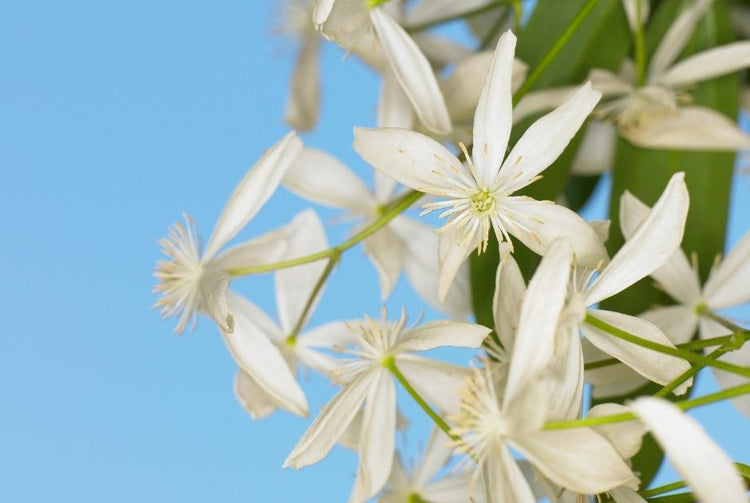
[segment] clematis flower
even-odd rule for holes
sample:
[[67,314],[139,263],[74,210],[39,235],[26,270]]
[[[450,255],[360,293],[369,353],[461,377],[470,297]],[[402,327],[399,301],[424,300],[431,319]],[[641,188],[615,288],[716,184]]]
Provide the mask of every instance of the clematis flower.
[[550,202],[542,202],[512,194],[531,183],[558,157],[598,101],[600,94],[587,84],[564,104],[531,126],[503,161],[511,128],[511,81],[515,36],[507,31],[498,43],[492,67],[475,114],[472,157],[466,153],[468,168],[441,144],[419,133],[397,128],[372,129],[355,127],[354,149],[374,167],[398,181],[417,190],[442,197],[446,200],[424,205],[426,211],[445,210],[440,216],[451,218],[440,231],[439,249],[440,271],[438,296],[443,300],[457,272],[469,254],[479,246],[480,253],[486,248],[491,227],[499,241],[508,243],[512,234],[536,253],[543,254],[556,237],[568,237],[574,244],[577,260],[587,264],[597,263],[607,254],[592,229],[574,212]]
[[185,215],[186,227],[178,223],[171,228],[168,237],[160,241],[163,253],[169,258],[158,262],[154,275],[159,281],[153,291],[162,294],[153,307],[160,307],[162,318],[178,317],[179,321],[175,330],[179,335],[191,321],[194,326],[198,312],[208,314],[224,332],[233,332],[234,319],[228,304],[226,293],[230,280],[227,270],[272,262],[284,253],[286,230],[275,231],[259,238],[242,243],[220,253],[221,249],[245,227],[275,191],[285,172],[302,149],[302,141],[291,132],[266,152],[242,179],[223,209],[207,245],[201,252],[201,240],[191,218]]
[[343,388],[325,407],[291,452],[284,463],[284,467],[300,468],[317,462],[324,458],[346,430],[364,403],[364,409],[359,446],[359,467],[350,501],[361,502],[375,495],[385,484],[391,471],[395,450],[396,404],[395,385],[391,374],[386,365],[394,364],[416,390],[427,400],[435,404],[442,410],[454,410],[458,402],[457,393],[467,369],[450,364],[434,361],[411,353],[446,346],[478,348],[491,330],[476,324],[451,321],[437,321],[412,329],[407,329],[405,311],[397,324],[385,321],[385,312],[381,322],[368,318],[360,325],[356,335],[361,347],[353,353],[356,358],[349,360],[335,371],[334,378],[343,384]]
[[[705,284],[701,287],[697,270],[690,263],[684,251],[679,247],[664,265],[651,274],[661,288],[676,301],[677,305],[654,308],[641,315],[661,328],[675,344],[689,342],[697,328],[702,339],[728,335],[731,331],[709,318],[700,316],[699,309],[706,308],[713,313],[750,302],[750,233],[746,233],[724,260],[714,265]],[[620,210],[623,235],[629,240],[652,210],[627,191],[622,197]],[[750,365],[750,346],[746,345],[740,349],[724,355],[719,359],[745,366]],[[721,387],[731,387],[747,382],[745,378],[722,370],[712,369]],[[732,399],[735,406],[746,415],[750,416],[750,398],[743,396]]]
[[[403,270],[416,291],[429,304],[458,318],[466,318],[471,311],[468,267],[462,267],[444,303],[437,298],[438,256],[438,239],[431,227],[401,214],[363,242],[364,250],[375,266],[379,275],[382,298],[387,299]],[[375,188],[372,192],[353,172],[337,159],[322,151],[304,148],[283,179],[284,185],[297,194],[316,203],[347,210],[351,217],[372,221],[380,216],[383,208],[397,196],[395,182],[381,173],[375,173]]]
[[[290,386],[289,391],[270,393],[266,391],[271,383],[291,383],[300,369],[309,368],[326,375],[337,367],[337,360],[326,351],[355,342],[346,322],[329,322],[311,330],[304,330],[322,293],[322,288],[313,300],[309,300],[326,265],[324,260],[276,271],[275,276],[276,303],[278,312],[278,322],[274,321],[248,299],[238,298],[242,320],[233,333],[224,336],[236,360],[243,363],[235,378],[235,393],[239,402],[253,419],[265,418],[279,406],[301,415],[307,415],[307,402],[289,400],[290,396],[300,397],[299,386]],[[297,216],[288,227],[290,235],[289,246],[283,258],[292,258],[327,249],[328,245],[323,226],[313,210],[306,210]],[[311,306],[305,314],[308,301]]]
[[434,428],[422,458],[420,462],[414,466],[411,472],[407,472],[401,460],[396,456],[392,471],[382,495],[378,499],[378,503],[412,503],[419,502],[442,503],[464,503],[469,501],[469,486],[471,479],[471,473],[464,471],[455,471],[441,478],[436,478],[437,474],[451,460],[452,450],[451,441],[442,430]]

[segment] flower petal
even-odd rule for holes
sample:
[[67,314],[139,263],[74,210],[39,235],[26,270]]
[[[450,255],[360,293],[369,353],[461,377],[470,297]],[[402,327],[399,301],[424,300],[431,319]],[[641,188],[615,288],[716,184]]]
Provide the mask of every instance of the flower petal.
[[[627,421],[599,425],[592,428],[610,442],[623,459],[628,459],[637,454],[641,447],[643,437],[647,432],[647,428],[641,423],[637,421]],[[629,412],[629,408],[623,405],[614,403],[606,403],[592,407],[587,413],[586,418],[592,418],[625,413]]]
[[485,496],[485,501],[495,503],[535,503],[536,499],[523,473],[506,445],[502,444],[498,447],[498,452],[490,452],[481,468],[481,473]]
[[285,187],[301,197],[322,205],[338,208],[343,208],[358,213],[367,213],[377,204],[370,190],[356,174],[335,157],[323,151],[310,148],[304,148],[292,164],[282,180]]
[[563,86],[552,88],[544,89],[527,93],[513,108],[513,123],[516,124],[525,119],[533,115],[552,110],[560,106],[579,89],[574,86]]
[[377,126],[382,128],[389,127],[395,127],[407,129],[414,129],[414,117],[413,110],[408,98],[402,89],[396,76],[391,69],[387,69],[383,74],[381,84],[380,96],[377,109]]
[[304,37],[301,44],[291,79],[291,90],[285,113],[285,120],[290,126],[299,131],[308,131],[314,127],[318,119],[320,98],[320,78],[318,68],[320,45],[318,34],[313,31]]
[[412,354],[402,354],[397,356],[396,363],[398,368],[407,380],[424,399],[433,404],[441,411],[445,413],[458,413],[461,393],[466,384],[466,380],[471,374],[468,368],[439,361]]
[[584,362],[580,336],[575,326],[568,333],[558,334],[555,344],[555,353],[546,370],[542,381],[546,386],[546,394],[548,398],[547,409],[547,419],[554,420],[561,420],[574,419],[579,416],[582,405],[584,378]]
[[446,465],[452,454],[453,449],[451,439],[439,428],[433,427],[424,453],[421,462],[414,468],[412,476],[415,487],[426,487],[434,476]]
[[262,388],[258,385],[242,370],[238,370],[235,376],[234,383],[234,389],[235,395],[239,403],[252,418],[257,420],[265,418],[275,411],[277,407],[276,403],[268,396]]
[[617,253],[586,292],[586,305],[592,305],[612,296],[653,272],[667,261],[670,256],[676,251],[682,240],[689,202],[689,196],[684,180],[684,172],[674,174],[649,216]]
[[478,171],[480,182],[486,185],[492,185],[505,155],[512,125],[512,96],[511,81],[516,41],[515,35],[508,29],[499,39],[489,71],[474,116],[472,159]]
[[[672,381],[690,368],[688,362],[679,358],[654,351],[623,340],[611,335],[584,322],[580,327],[582,332],[589,341],[603,351],[621,361],[645,377],[657,383],[665,385]],[[645,320],[628,315],[609,311],[597,310],[589,310],[590,315],[608,324],[644,339],[666,346],[674,347],[667,337],[653,324]],[[692,382],[692,378],[675,390],[676,395],[684,393]]]
[[571,174],[588,176],[597,175],[610,171],[613,165],[617,138],[616,126],[607,122],[592,120],[585,129],[583,138],[570,168]]
[[[631,31],[631,32],[635,33],[638,28],[638,26],[645,23],[649,16],[650,5],[648,1],[640,0],[622,0],[623,7],[625,11]],[[640,19],[638,16],[638,11],[640,7]]]
[[397,23],[381,8],[373,8],[370,12],[370,18],[377,34],[379,40],[393,70],[416,113],[425,127],[439,134],[448,134],[451,130],[451,124],[449,114],[435,76],[427,59],[416,44],[401,26]]
[[741,41],[713,48],[691,56],[676,64],[667,70],[659,77],[658,82],[662,85],[669,87],[685,86],[737,71],[750,66],[750,41]]
[[[325,260],[278,270],[275,274],[275,285],[277,309],[281,326],[286,334],[290,334],[298,322],[320,277],[327,264]],[[327,249],[328,245],[324,227],[314,210],[308,209],[297,215],[289,225],[291,234],[290,243],[287,253],[287,258],[293,258]],[[318,293],[300,326],[304,326],[313,312],[322,293],[322,288]]]
[[235,322],[234,331],[230,333],[222,329],[222,335],[232,355],[239,367],[275,401],[282,407],[297,415],[306,416],[308,412],[308,405],[304,393],[298,384],[291,369],[276,346],[267,337],[252,317],[248,313],[256,309],[250,302],[234,292],[228,291],[228,302],[234,316]]
[[417,132],[396,128],[387,128],[379,129],[354,127],[354,148],[363,159],[379,170],[403,184],[420,191],[440,195],[446,191],[455,189],[456,183],[465,184],[470,175],[459,160],[449,151],[438,142]]
[[601,93],[593,89],[590,83],[586,83],[559,107],[539,119],[530,126],[514,146],[500,169],[500,175],[506,180],[502,185],[503,190],[515,191],[534,181],[535,177],[555,161],[578,131],[601,97]]
[[747,503],[747,498],[744,485],[729,456],[708,436],[699,423],[685,414],[676,406],[666,400],[649,397],[641,397],[632,402],[630,407],[646,424],[671,461],[675,469],[685,480],[699,499],[705,503]]
[[677,305],[673,306],[661,307],[639,314],[639,317],[648,320],[662,330],[672,343],[676,345],[689,342],[695,333],[698,323],[698,319],[695,310],[692,306]]
[[231,247],[217,255],[211,262],[214,267],[225,271],[242,268],[272,263],[281,260],[289,247],[289,226],[285,226],[260,236]]
[[[720,387],[724,389],[749,383],[747,378],[734,373],[712,368],[713,373]],[[750,344],[745,343],[740,349],[729,352],[719,358],[722,361],[746,367],[750,366]],[[710,319],[703,317],[700,321],[700,337],[703,339],[721,336],[728,335],[729,330]],[[731,399],[733,406],[739,411],[750,419],[750,395],[743,395]]]
[[325,406],[285,460],[283,466],[298,469],[315,463],[323,459],[341,436],[345,433],[347,426],[351,423],[367,396],[370,388],[376,377],[374,373],[366,373],[359,376],[349,383]]
[[526,293],[526,285],[518,264],[511,255],[507,255],[499,264],[496,271],[495,286],[493,297],[493,317],[495,329],[502,344],[508,355],[512,352],[520,317],[522,306]]
[[445,300],[455,278],[461,269],[470,253],[478,247],[483,238],[480,232],[474,231],[470,235],[466,235],[465,229],[454,227],[443,229],[439,236],[438,245],[439,272],[438,285],[438,298],[441,302]]
[[424,351],[444,346],[457,347],[466,347],[475,348],[480,347],[485,338],[489,335],[491,329],[478,324],[447,320],[440,320],[425,324],[402,334],[392,349],[401,352]]
[[647,148],[666,149],[691,150],[730,151],[750,148],[750,136],[739,129],[735,123],[723,115],[707,107],[692,106],[678,108],[673,112],[653,117],[649,117],[636,127],[620,130],[623,136],[636,145]]
[[719,309],[737,306],[750,301],[750,233],[748,231],[719,265],[713,269],[704,287],[704,296],[711,309]]
[[267,151],[263,155],[246,174],[240,182],[227,202],[215,226],[204,252],[204,259],[209,260],[243,228],[255,215],[275,191],[284,174],[304,146],[293,130]]
[[594,229],[589,225],[576,213],[567,208],[555,204],[550,201],[538,201],[524,197],[513,196],[503,199],[502,204],[509,215],[509,220],[515,224],[507,230],[534,252],[540,255],[544,255],[551,244],[557,239],[562,238],[567,239],[573,248],[576,264],[587,267],[595,267],[608,257],[605,249]]
[[402,242],[399,238],[389,227],[385,227],[369,237],[363,243],[365,252],[376,267],[380,281],[381,299],[386,300],[389,296],[397,282],[402,268],[403,254],[403,247]]

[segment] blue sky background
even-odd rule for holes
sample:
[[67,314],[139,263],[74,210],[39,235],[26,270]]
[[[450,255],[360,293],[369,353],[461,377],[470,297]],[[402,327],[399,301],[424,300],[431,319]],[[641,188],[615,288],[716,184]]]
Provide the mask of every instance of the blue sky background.
[[[236,369],[214,327],[202,319],[196,331],[179,338],[172,334],[173,321],[163,322],[152,309],[152,268],[160,253],[156,242],[185,209],[207,237],[229,193],[255,159],[288,130],[282,121],[292,57],[291,45],[270,35],[278,15],[274,2],[227,1],[215,3],[181,0],[104,2],[91,0],[29,1],[0,4],[0,163],[3,180],[0,201],[0,262],[4,264],[0,294],[0,500],[11,502],[72,501],[172,501],[319,502],[346,501],[356,468],[356,455],[339,447],[322,463],[298,472],[281,469],[282,461],[310,422],[282,413],[254,423],[233,399],[232,380]],[[325,103],[319,129],[304,138],[308,144],[332,152],[369,179],[369,168],[350,150],[352,125],[373,125],[377,85],[375,77],[354,60],[343,61],[342,52],[327,45],[322,64]],[[358,247],[344,257],[311,324],[374,313],[380,306],[375,273]],[[734,458],[749,462],[750,439],[741,429],[748,423],[726,403],[694,413]],[[246,238],[286,222],[307,204],[281,190],[244,232]],[[735,242],[747,229],[749,180],[743,177],[736,185],[730,241]],[[269,312],[274,310],[270,276],[241,281],[241,290]],[[311,411],[317,411],[336,391],[318,378],[309,381]],[[394,312],[402,305],[424,308],[403,280],[388,303]],[[420,412],[403,400],[416,426],[426,426]],[[601,193],[589,216],[600,216],[607,195]],[[346,228],[333,227],[328,237],[335,243],[345,236]],[[708,376],[699,382],[699,394],[716,388]],[[409,451],[415,453],[424,434],[408,438]],[[335,213],[321,209],[327,223]],[[426,319],[438,316],[426,309]]]

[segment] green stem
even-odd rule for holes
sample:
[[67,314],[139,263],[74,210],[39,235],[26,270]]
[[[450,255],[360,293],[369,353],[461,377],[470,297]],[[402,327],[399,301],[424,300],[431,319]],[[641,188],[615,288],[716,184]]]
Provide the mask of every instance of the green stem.
[[680,489],[687,486],[687,485],[684,481],[680,480],[675,482],[654,488],[646,490],[640,491],[639,493],[643,498],[647,498],[659,495],[665,493]]
[[368,0],[368,5],[370,8],[374,8],[386,3],[391,0]]
[[[659,397],[665,397],[685,382],[696,375],[700,370],[704,368],[704,365],[700,364],[693,365],[682,374],[666,385],[652,396]],[[716,359],[732,349],[726,346],[721,346],[705,356],[710,359]]]
[[706,304],[702,304],[695,309],[698,315],[703,317],[708,318],[718,323],[733,332],[750,332],[749,330],[736,324],[725,318],[713,312]]
[[417,191],[409,191],[396,200],[395,204],[374,221],[352,237],[340,244],[326,250],[296,258],[268,264],[228,270],[227,272],[230,276],[237,277],[263,273],[313,262],[334,256],[348,250],[375,233],[408,208],[420,198],[423,194]]
[[638,85],[641,86],[645,84],[646,76],[646,53],[645,40],[642,19],[643,9],[642,0],[636,0],[636,28],[634,34],[635,56],[637,68],[638,80]]
[[421,24],[417,24],[405,27],[405,30],[410,33],[415,33],[429,29],[436,26],[450,22],[475,16],[498,8],[504,5],[508,5],[512,0],[496,0],[487,4],[461,13],[443,17],[427,22]]
[[394,357],[389,356],[382,363],[385,368],[389,370],[404,388],[407,392],[440,429],[444,431],[453,441],[461,441],[461,437],[453,433],[450,427],[440,415],[436,413],[411,385],[396,366]]
[[702,355],[679,349],[673,346],[667,346],[647,340],[624,331],[592,316],[587,314],[585,320],[587,324],[604,331],[613,336],[651,350],[684,359],[691,363],[709,366],[730,372],[750,378],[750,368],[729,363],[710,359]]
[[520,99],[528,92],[539,79],[549,65],[570,39],[597,4],[599,0],[588,0],[559,37],[551,48],[545,55],[541,62],[535,67],[526,80],[513,96],[513,105],[517,104]]
[[[590,427],[613,423],[629,421],[639,419],[634,413],[621,413],[619,414],[574,420],[549,422],[544,425],[544,429],[549,430],[555,430],[584,427]],[[750,393],[750,383],[729,388],[698,398],[675,402],[675,405],[684,410],[689,410],[693,408],[718,402]]]
[[317,297],[336,264],[340,258],[341,254],[340,252],[332,255],[329,259],[327,264],[320,277],[316,283],[311,294],[308,299],[295,325],[287,338],[288,343],[293,344],[296,340]]

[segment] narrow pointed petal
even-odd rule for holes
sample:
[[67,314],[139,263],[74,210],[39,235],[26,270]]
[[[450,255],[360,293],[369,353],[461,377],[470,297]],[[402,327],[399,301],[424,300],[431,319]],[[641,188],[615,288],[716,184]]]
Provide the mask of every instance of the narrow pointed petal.
[[[691,304],[697,301],[701,295],[700,281],[695,270],[691,266],[686,255],[679,247],[661,267],[654,271],[651,275],[672,298],[686,304]],[[625,191],[620,200],[620,222],[623,235],[628,240],[633,236],[638,228],[649,216],[651,209],[628,191]]]
[[662,76],[664,72],[677,58],[681,54],[693,32],[697,24],[711,5],[713,0],[695,0],[692,5],[682,11],[674,21],[661,41],[650,61],[647,74],[650,82],[657,80]]
[[494,0],[464,0],[460,2],[453,0],[421,0],[408,11],[406,21],[409,26],[435,23],[449,16],[455,16],[478,9],[492,2]]
[[299,196],[319,204],[331,207],[347,209],[354,212],[367,213],[377,204],[369,189],[356,174],[335,157],[323,151],[311,148],[304,148],[292,164],[283,179],[284,186]]
[[466,229],[453,227],[439,234],[439,244],[438,251],[439,267],[438,290],[438,298],[441,302],[445,300],[453,282],[471,252],[475,250],[480,244],[483,238],[480,233],[475,231],[466,236]]
[[453,449],[451,439],[439,428],[433,427],[421,462],[415,468],[412,475],[415,487],[426,487],[434,476],[446,465],[451,456]]
[[[749,379],[737,374],[716,369],[712,369],[715,378],[722,389],[726,389],[732,387],[747,384]],[[709,318],[702,318],[700,322],[700,337],[703,339],[716,337],[729,334],[729,330]],[[746,367],[750,366],[750,344],[746,343],[742,348],[727,353],[719,359],[723,361]],[[748,418],[750,418],[750,395],[743,395],[730,400],[734,407]]]
[[489,185],[493,183],[505,155],[512,125],[512,96],[511,81],[516,41],[515,35],[510,31],[506,31],[499,39],[492,63],[475,112],[473,130],[473,144],[472,157],[482,183]]
[[307,347],[312,347],[331,348],[337,346],[347,345],[356,343],[358,339],[356,333],[352,330],[354,322],[340,321],[335,321],[324,324],[303,333],[298,340],[300,344],[304,344]]
[[[623,64],[619,74],[606,70],[595,68],[591,70],[588,77],[592,84],[593,88],[599,90],[604,97],[614,97],[632,93],[635,89],[628,75],[628,71],[632,69],[624,63]],[[632,68],[633,75],[635,72],[635,68]]]
[[601,93],[593,89],[590,83],[586,83],[564,103],[559,107],[536,121],[526,131],[513,148],[500,169],[500,173],[507,181],[502,186],[504,190],[515,191],[531,183],[539,173],[543,171],[558,158],[570,141],[576,134],[584,122],[601,98]]
[[661,307],[650,310],[639,315],[640,317],[649,321],[661,329],[662,331],[669,339],[675,345],[689,342],[693,337],[698,325],[698,318],[694,307],[682,305],[675,305],[673,306]]
[[359,458],[360,462],[354,488],[349,503],[358,503],[363,502],[376,494],[385,484],[391,471],[395,450],[396,412],[396,393],[393,379],[385,369],[379,369],[369,389],[364,410],[359,446]]
[[741,41],[706,50],[687,58],[668,69],[658,80],[660,84],[669,87],[685,86],[710,79],[746,68],[750,65],[750,41]]
[[308,412],[308,405],[304,393],[296,381],[293,372],[277,348],[261,330],[257,324],[247,313],[246,307],[251,303],[242,297],[230,291],[228,298],[235,320],[234,331],[230,333],[222,330],[222,335],[232,355],[239,367],[275,401],[282,407],[297,415],[306,416]]
[[681,243],[689,204],[689,196],[684,180],[684,172],[674,174],[648,217],[632,236],[622,247],[596,280],[586,292],[586,304],[592,305],[616,294],[648,275],[664,264],[677,249]]
[[689,107],[681,107],[671,113],[656,117],[650,117],[637,127],[620,130],[623,136],[636,145],[647,148],[689,150],[730,151],[750,148],[750,136],[739,129],[735,123],[720,113],[706,107],[693,106]]
[[317,0],[315,6],[313,10],[313,23],[318,27],[327,21],[327,20],[330,15],[336,0]]
[[416,44],[401,26],[397,23],[381,8],[373,8],[370,12],[370,17],[380,42],[394,72],[420,120],[426,128],[439,134],[448,134],[451,130],[451,123],[447,108],[431,66]]
[[550,111],[560,106],[579,89],[573,86],[562,86],[560,87],[544,89],[527,93],[513,108],[513,123],[516,124],[523,120],[533,115]]
[[[650,5],[648,1],[644,0],[622,0],[623,7],[625,11],[631,31],[631,32],[635,33],[639,26],[645,23],[649,16]],[[638,16],[638,11],[640,7],[640,19]]]
[[397,235],[387,227],[386,227],[366,239],[363,243],[365,252],[375,266],[377,270],[380,283],[381,295],[381,300],[386,300],[390,295],[398,280],[402,268],[403,258],[403,246],[401,241]]
[[382,78],[380,96],[377,111],[377,126],[381,128],[394,127],[409,129],[414,129],[414,116],[412,107],[397,78],[393,71],[389,69],[384,72]]
[[547,405],[547,420],[563,420],[574,419],[579,416],[582,406],[582,402],[584,379],[584,363],[580,337],[578,332],[574,327],[569,334],[558,334],[555,344],[555,354],[547,368],[543,382],[547,388],[546,394],[549,398]]
[[645,499],[638,494],[635,490],[629,488],[621,487],[609,491],[609,493],[615,501],[617,503],[649,503]]
[[544,430],[521,437],[512,439],[514,446],[522,453],[545,475],[557,484],[577,492],[588,494],[598,494],[623,485],[635,485],[637,479],[612,446],[601,436],[589,428],[575,428],[564,430]]
[[227,271],[229,270],[272,263],[280,260],[288,250],[289,242],[289,230],[288,225],[231,247],[217,255],[212,261],[215,268]]
[[747,232],[720,264],[712,272],[704,287],[704,296],[712,309],[721,309],[740,305],[750,301],[750,232]]
[[[326,260],[321,260],[314,262],[290,268],[281,269],[276,272],[274,278],[277,308],[281,327],[289,335],[298,322],[321,275],[326,266]],[[287,251],[287,258],[293,258],[328,249],[328,242],[323,225],[314,210],[308,209],[296,216],[289,226],[291,234],[289,247]],[[313,300],[311,306],[300,326],[304,326],[315,308],[323,290],[322,288]]]
[[[682,359],[654,351],[620,339],[587,324],[583,323],[580,330],[590,342],[606,353],[621,361],[645,377],[664,386],[691,368],[688,362]],[[641,338],[667,346],[674,347],[667,337],[653,324],[645,320],[624,314],[600,310],[589,310],[589,314],[602,321]],[[676,395],[684,393],[692,382],[692,378],[675,390]]]
[[374,373],[366,373],[348,384],[324,407],[284,462],[284,468],[289,467],[297,469],[313,464],[323,459],[346,430],[347,426],[351,423],[367,396],[375,377]]
[[422,325],[403,334],[394,346],[394,350],[401,352],[424,351],[445,346],[478,348],[492,329],[477,324],[450,320],[439,320]]
[[412,34],[412,38],[431,64],[439,68],[443,68],[447,66],[456,64],[464,59],[473,53],[471,49],[463,44],[448,38],[437,35],[428,31],[420,31],[422,32]]
[[285,113],[285,120],[290,126],[299,131],[308,131],[316,125],[319,113],[320,93],[320,77],[318,69],[320,46],[319,35],[313,31],[305,36],[299,51],[291,80],[291,90]]
[[573,257],[570,245],[566,240],[556,240],[545,254],[528,286],[520,314],[518,330],[513,347],[505,392],[505,401],[512,401],[518,392],[523,392],[528,381],[535,381],[539,379],[539,375],[549,363],[553,356],[559,316],[565,304],[570,276],[570,269]]
[[495,287],[493,298],[493,318],[496,332],[506,351],[511,354],[519,324],[522,305],[526,294],[526,285],[518,264],[512,256],[508,255],[505,259],[500,261],[496,272]]
[[657,441],[662,447],[675,469],[685,480],[699,499],[705,503],[746,503],[747,499],[745,487],[730,458],[707,434],[698,422],[688,416],[676,406],[665,400],[649,397],[641,397],[632,402],[631,408],[646,424]]
[[455,189],[455,183],[465,184],[469,174],[460,161],[449,151],[438,142],[417,132],[396,128],[377,129],[354,127],[354,148],[363,159],[382,172],[403,184],[420,191],[440,195],[445,191]]
[[377,201],[381,203],[387,203],[396,197],[398,182],[391,177],[385,174],[381,170],[373,169],[374,191]]
[[537,201],[529,198],[512,196],[505,199],[502,204],[509,214],[509,219],[516,224],[509,228],[509,232],[535,253],[544,255],[554,240],[561,238],[568,240],[573,248],[576,264],[587,267],[595,267],[607,258],[606,250],[595,231],[576,213],[567,208],[548,201]]
[[571,166],[571,173],[578,175],[590,176],[602,174],[609,171],[613,166],[617,137],[617,132],[614,125],[606,122],[592,120],[586,128],[582,141]]
[[234,389],[235,395],[238,401],[251,418],[257,420],[265,418],[275,411],[277,407],[276,403],[267,395],[263,389],[259,386],[242,370],[238,370],[234,380]]
[[481,469],[482,481],[485,493],[485,501],[489,503],[535,503],[536,499],[527,481],[507,446],[504,444],[499,447],[499,452],[491,452],[483,464]]
[[397,366],[407,380],[424,399],[433,404],[441,411],[445,413],[454,413],[458,411],[461,391],[466,386],[466,380],[471,374],[468,368],[439,361],[412,354],[402,354],[397,357]]
[[227,202],[219,218],[205,249],[204,258],[209,260],[243,228],[255,215],[272,195],[278,186],[284,174],[304,146],[293,130],[267,151],[263,155],[247,173],[240,182]]
[[230,280],[230,276],[225,272],[220,270],[212,269],[203,273],[198,286],[203,308],[210,318],[214,320],[222,331],[233,332],[235,321],[228,302],[228,289]]
[[[625,422],[603,424],[592,428],[610,442],[623,459],[629,459],[635,455],[641,448],[643,436],[647,433],[647,429],[642,423],[635,421],[627,421]],[[592,407],[587,414],[585,418],[592,418],[625,413],[629,412],[629,408],[623,405],[614,403],[606,403]]]

